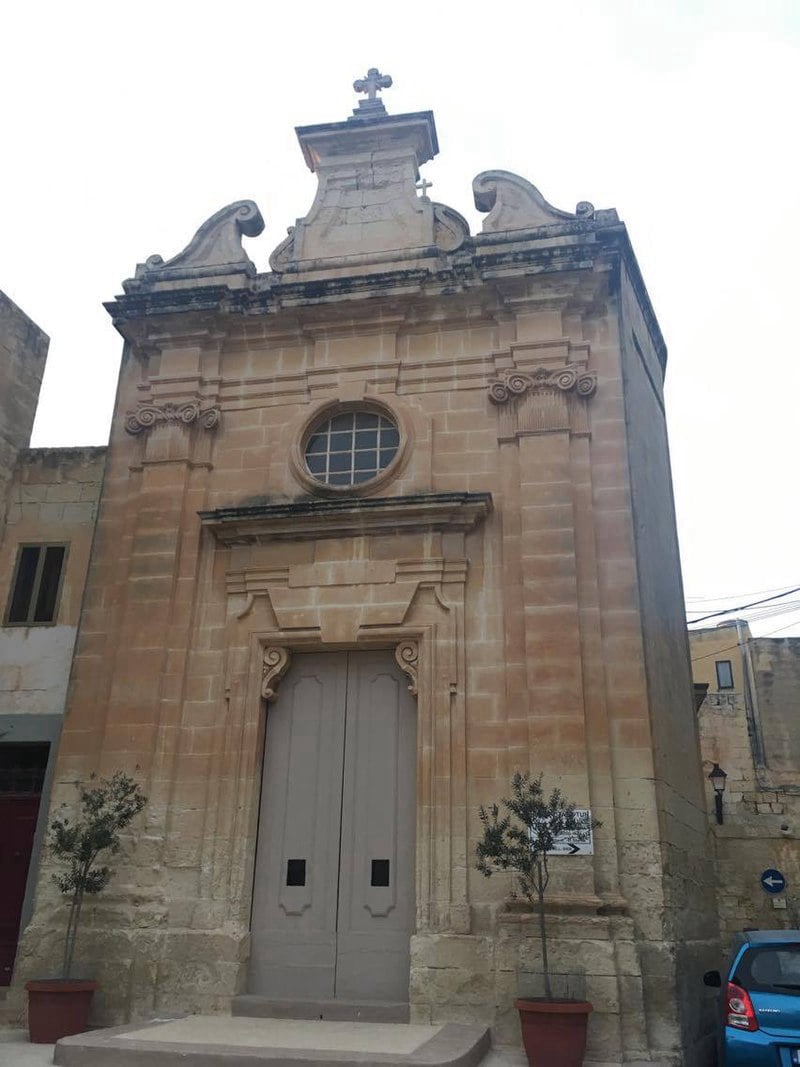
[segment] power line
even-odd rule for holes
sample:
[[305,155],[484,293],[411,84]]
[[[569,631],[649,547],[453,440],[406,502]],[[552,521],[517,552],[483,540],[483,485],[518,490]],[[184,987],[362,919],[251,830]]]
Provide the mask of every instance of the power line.
[[[714,656],[718,656],[723,652],[729,651],[735,648],[740,647],[738,641],[736,644],[730,645],[703,655],[691,658],[692,663]],[[767,637],[793,626],[797,623],[790,623],[786,625],[773,630],[759,636],[746,639],[743,644],[749,643],[753,641],[758,640],[763,637]]]
[[711,618],[737,613],[753,607],[773,601],[794,593],[800,592],[800,587],[795,587],[773,596],[728,609],[713,612],[690,621],[688,625],[693,625]]
[[692,602],[714,603],[754,596],[759,596],[763,594],[777,592],[788,588],[784,585],[777,587],[772,587],[764,589],[712,597],[693,595],[686,595],[684,598],[687,603]]

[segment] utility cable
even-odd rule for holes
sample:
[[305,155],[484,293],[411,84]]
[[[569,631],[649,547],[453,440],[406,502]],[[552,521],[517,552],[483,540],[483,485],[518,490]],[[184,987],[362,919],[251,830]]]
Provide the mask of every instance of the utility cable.
[[687,625],[693,625],[711,618],[737,613],[756,606],[770,602],[800,591],[800,586],[786,590],[782,593],[735,607],[714,612],[689,621]]
[[686,595],[684,599],[688,602],[701,602],[711,604],[753,596],[759,596],[770,593],[775,593],[786,589],[785,584],[778,587],[770,587],[764,589],[712,597],[693,595]]

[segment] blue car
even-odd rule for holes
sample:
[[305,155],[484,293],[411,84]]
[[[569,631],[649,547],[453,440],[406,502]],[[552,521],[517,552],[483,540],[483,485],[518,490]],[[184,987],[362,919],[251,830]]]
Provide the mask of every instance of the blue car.
[[734,940],[730,964],[724,976],[718,971],[708,971],[704,977],[704,984],[721,989],[721,1022],[719,1038],[719,1067],[792,1067],[800,1064],[800,930],[751,930],[738,935]]

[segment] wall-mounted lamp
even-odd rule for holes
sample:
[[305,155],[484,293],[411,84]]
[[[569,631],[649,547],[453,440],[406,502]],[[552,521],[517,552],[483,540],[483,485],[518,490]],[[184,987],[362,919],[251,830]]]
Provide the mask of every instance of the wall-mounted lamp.
[[727,773],[721,768],[718,763],[713,763],[712,771],[708,774],[708,778],[711,782],[714,790],[716,820],[719,825],[723,824],[723,808],[722,799],[726,786]]

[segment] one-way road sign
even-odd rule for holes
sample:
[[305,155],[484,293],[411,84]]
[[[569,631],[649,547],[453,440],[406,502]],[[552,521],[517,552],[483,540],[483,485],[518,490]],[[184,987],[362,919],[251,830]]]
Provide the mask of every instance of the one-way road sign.
[[784,875],[779,871],[775,869],[766,869],[761,875],[760,880],[762,888],[767,892],[771,894],[776,894],[782,892],[786,886],[786,880]]

